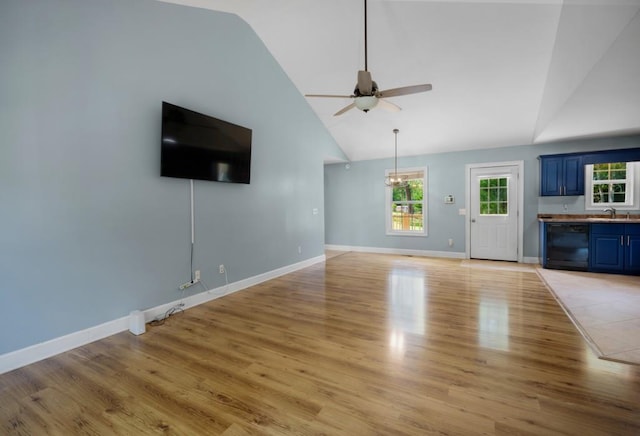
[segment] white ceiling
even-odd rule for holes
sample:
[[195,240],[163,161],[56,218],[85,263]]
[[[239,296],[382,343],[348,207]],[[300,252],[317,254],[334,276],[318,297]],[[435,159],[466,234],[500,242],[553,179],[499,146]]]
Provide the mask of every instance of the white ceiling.
[[[398,128],[398,154],[402,156],[548,142],[553,140],[640,132],[640,0],[469,0],[465,1],[449,0],[368,0],[368,68],[380,89],[427,83],[434,85],[431,92],[388,99],[404,109],[396,114],[377,107],[366,114],[354,109],[339,117],[332,115],[352,100],[308,98],[308,102],[351,161],[393,156],[394,128]],[[357,71],[364,68],[364,0],[172,0],[176,3],[234,13],[249,23],[302,94],[351,94],[356,84]]]

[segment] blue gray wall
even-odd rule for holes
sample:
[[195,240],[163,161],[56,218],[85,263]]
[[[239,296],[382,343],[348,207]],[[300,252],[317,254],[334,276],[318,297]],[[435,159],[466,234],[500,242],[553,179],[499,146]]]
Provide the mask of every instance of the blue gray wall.
[[[131,310],[149,308],[181,298],[177,286],[190,279],[190,242],[189,181],[159,177],[161,104],[164,100],[253,129],[253,155],[251,185],[240,185],[195,181],[196,244],[193,263],[210,289],[225,284],[216,267],[226,264],[231,283],[324,254],[323,160],[345,157],[304,100],[252,30],[237,16],[147,0],[3,0],[0,9],[0,296],[3,312],[0,318],[0,354],[126,316]],[[202,289],[191,288],[185,296]]]
[[[483,150],[423,155],[398,159],[398,168],[427,166],[428,170],[428,237],[389,236],[385,234],[385,190],[384,179],[385,169],[393,169],[393,159],[386,159],[352,162],[347,170],[344,164],[333,164],[325,166],[325,236],[327,244],[344,246],[407,250],[419,250],[464,253],[465,249],[465,217],[458,214],[459,209],[465,208],[465,168],[467,164],[513,161],[524,161],[524,244],[523,251],[525,257],[538,257],[538,213],[584,213],[584,196],[560,197],[539,197],[539,155],[585,151],[640,147],[640,136],[627,136],[508,147]],[[456,204],[444,204],[443,197],[450,194],[454,195]],[[448,238],[454,239],[454,247],[448,247]],[[568,212],[563,211],[563,204],[568,204]]]

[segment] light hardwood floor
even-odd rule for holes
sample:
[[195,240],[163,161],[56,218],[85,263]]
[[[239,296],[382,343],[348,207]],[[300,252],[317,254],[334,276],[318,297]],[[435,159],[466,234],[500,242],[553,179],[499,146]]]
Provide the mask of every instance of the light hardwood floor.
[[533,270],[476,268],[455,260],[354,253],[345,253],[305,269],[213,301],[174,316],[138,337],[126,332],[0,376],[0,434],[69,434],[294,435],[425,435],[519,434],[524,435],[640,435],[640,367],[598,359]]

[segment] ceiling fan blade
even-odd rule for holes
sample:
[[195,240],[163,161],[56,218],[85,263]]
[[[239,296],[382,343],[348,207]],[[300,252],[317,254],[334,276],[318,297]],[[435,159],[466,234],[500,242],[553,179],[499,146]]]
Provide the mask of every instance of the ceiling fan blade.
[[398,112],[401,111],[401,108],[395,104],[385,100],[381,98],[378,98],[378,106],[388,111],[394,112]]
[[370,72],[365,70],[359,70],[358,75],[357,88],[361,96],[371,96],[372,94],[373,83],[372,81]]
[[418,85],[402,87],[385,90],[379,92],[377,96],[386,98],[391,97],[406,95],[429,91],[433,88],[431,84],[425,84],[421,85]]
[[338,116],[341,115],[349,110],[353,109],[355,106],[355,102],[343,108],[334,114],[334,116]]
[[305,97],[311,97],[330,98],[353,98],[353,96],[351,95],[334,95],[316,94],[305,94]]

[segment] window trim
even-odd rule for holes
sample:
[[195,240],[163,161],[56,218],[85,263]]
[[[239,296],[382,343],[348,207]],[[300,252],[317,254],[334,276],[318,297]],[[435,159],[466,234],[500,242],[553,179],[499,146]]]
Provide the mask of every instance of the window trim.
[[[428,167],[424,167],[420,167],[398,168],[397,171],[398,174],[421,172],[423,173],[423,198],[421,202],[423,214],[422,213],[423,227],[422,231],[408,230],[394,230],[392,226],[392,216],[391,212],[392,196],[392,188],[385,185],[385,218],[386,236],[403,236],[424,237],[428,236],[428,221],[427,216],[428,212],[427,208],[428,202]],[[395,173],[395,169],[387,169],[385,172],[385,178]]]
[[617,210],[632,210],[637,209],[640,204],[640,175],[640,162],[625,162],[627,165],[627,192],[629,192],[629,201],[622,203],[593,203],[593,168],[594,164],[589,164],[585,165],[584,173],[585,183],[585,210],[601,210],[604,208],[613,207]]

